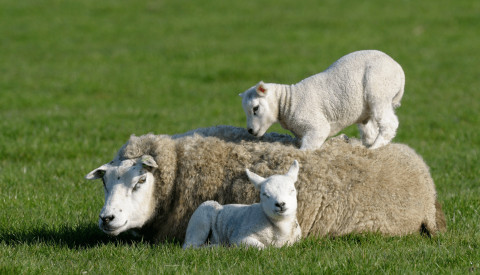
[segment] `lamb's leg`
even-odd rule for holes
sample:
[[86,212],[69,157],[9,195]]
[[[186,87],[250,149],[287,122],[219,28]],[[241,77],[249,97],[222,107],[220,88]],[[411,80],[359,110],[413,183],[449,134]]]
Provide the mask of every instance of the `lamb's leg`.
[[360,123],[358,124],[358,128],[362,139],[362,143],[367,147],[370,147],[374,142],[378,135],[379,131],[378,132],[378,127],[374,119],[369,119],[366,124]]
[[307,150],[315,150],[321,147],[330,134],[330,126],[328,123],[324,123],[322,128],[318,129],[311,130],[306,132],[302,138],[302,142],[301,145],[300,150],[306,151]]
[[379,133],[375,141],[369,149],[375,149],[383,146],[387,144],[395,137],[397,128],[398,128],[399,122],[397,117],[394,113],[394,111],[391,105],[388,105],[378,111],[374,110],[373,115],[378,125],[379,129]]
[[265,247],[265,245],[256,239],[252,237],[246,237],[237,242],[234,242],[238,245],[242,245],[242,244],[248,247],[255,247],[259,249],[264,249]]
[[211,226],[214,221],[216,217],[216,208],[211,204],[219,204],[213,201],[209,201],[201,204],[193,214],[189,221],[186,233],[185,241],[182,249],[191,248],[196,248],[200,247],[205,244],[209,235],[211,230]]
[[[398,105],[399,101],[399,90],[403,85],[403,77],[399,74],[398,70],[393,68],[386,63],[379,62],[379,63],[371,66],[367,66],[364,77],[366,97],[371,113],[371,119],[374,119],[378,126],[379,132],[370,149],[375,149],[383,146],[389,143],[394,138],[399,124],[396,115],[394,114],[393,105]],[[391,101],[395,99],[395,103]]]

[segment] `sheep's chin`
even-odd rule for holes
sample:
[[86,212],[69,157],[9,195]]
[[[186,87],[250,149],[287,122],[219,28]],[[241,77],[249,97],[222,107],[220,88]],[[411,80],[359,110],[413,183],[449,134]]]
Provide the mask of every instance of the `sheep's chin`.
[[129,229],[128,226],[128,219],[123,225],[115,228],[107,228],[101,227],[101,230],[105,233],[112,236],[116,236],[125,231]]

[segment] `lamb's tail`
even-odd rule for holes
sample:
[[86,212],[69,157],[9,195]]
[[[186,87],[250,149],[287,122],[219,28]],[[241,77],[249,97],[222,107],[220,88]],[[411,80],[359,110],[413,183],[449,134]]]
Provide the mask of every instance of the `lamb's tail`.
[[405,87],[405,77],[406,76],[402,75],[400,88],[397,94],[393,97],[392,102],[392,106],[394,109],[400,107],[401,105],[401,100],[403,96]]

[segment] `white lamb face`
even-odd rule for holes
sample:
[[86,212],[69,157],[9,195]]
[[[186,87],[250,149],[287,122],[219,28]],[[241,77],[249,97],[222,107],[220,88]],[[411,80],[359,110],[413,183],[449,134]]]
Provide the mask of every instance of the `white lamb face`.
[[260,82],[260,83],[244,92],[239,95],[242,97],[242,106],[245,112],[247,119],[247,128],[249,133],[255,136],[259,137],[263,136],[268,129],[272,124],[276,122],[277,118],[273,113],[268,102],[268,98],[271,92],[271,87],[267,84]]
[[265,213],[265,214],[274,219],[281,219],[282,217],[294,215],[296,213],[297,205],[297,193],[294,185],[297,179],[299,168],[298,162],[295,160],[286,175],[274,175],[266,179],[248,170],[246,170],[248,176],[250,180],[260,192],[260,202]]
[[268,178],[262,185],[260,192],[260,198],[262,206],[264,211],[269,217],[273,218],[285,216],[290,216],[296,213],[297,204],[296,195],[296,191],[293,180],[287,176],[277,175]]
[[103,179],[105,195],[105,203],[99,215],[99,227],[106,233],[112,235],[116,235],[130,229],[139,228],[152,216],[154,209],[153,197],[154,189],[154,177],[150,170],[157,167],[155,162],[151,156],[145,156],[140,159],[119,161],[116,161],[103,165],[89,173],[86,178],[91,180],[99,178]]

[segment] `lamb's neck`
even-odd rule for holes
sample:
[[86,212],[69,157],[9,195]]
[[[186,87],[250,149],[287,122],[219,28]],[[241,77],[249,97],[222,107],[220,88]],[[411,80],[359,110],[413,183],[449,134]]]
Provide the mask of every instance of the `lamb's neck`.
[[280,218],[281,219],[274,219],[270,217],[268,217],[270,221],[280,235],[290,235],[292,230],[292,226],[295,226],[296,222],[296,215],[294,214],[289,216]]
[[275,89],[276,93],[277,100],[277,119],[280,124],[285,128],[285,124],[283,124],[287,121],[285,119],[291,116],[292,106],[291,96],[292,92],[292,85],[277,84]]

